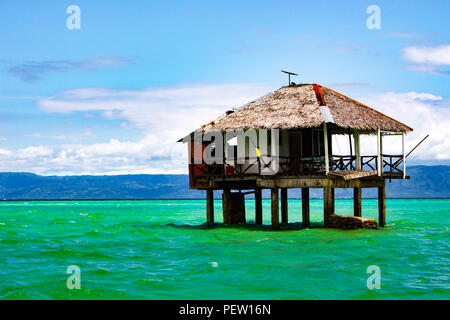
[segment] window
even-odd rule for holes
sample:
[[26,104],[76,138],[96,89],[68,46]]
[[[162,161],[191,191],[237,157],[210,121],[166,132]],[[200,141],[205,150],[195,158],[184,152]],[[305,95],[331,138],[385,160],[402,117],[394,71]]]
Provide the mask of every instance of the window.
[[312,138],[313,156],[315,157],[324,156],[324,142],[323,129],[313,129],[312,134]]

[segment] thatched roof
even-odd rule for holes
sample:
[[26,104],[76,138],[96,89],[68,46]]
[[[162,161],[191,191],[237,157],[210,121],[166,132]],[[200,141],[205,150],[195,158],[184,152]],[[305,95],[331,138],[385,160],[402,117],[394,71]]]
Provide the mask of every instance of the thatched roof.
[[361,103],[320,85],[310,84],[302,84],[283,87],[243,106],[234,112],[202,127],[201,130],[214,129],[222,131],[244,129],[291,129],[320,127],[324,122],[331,122],[330,126],[335,133],[344,133],[351,129],[356,129],[366,133],[373,133],[378,129],[387,131],[402,132],[412,131],[414,129]]

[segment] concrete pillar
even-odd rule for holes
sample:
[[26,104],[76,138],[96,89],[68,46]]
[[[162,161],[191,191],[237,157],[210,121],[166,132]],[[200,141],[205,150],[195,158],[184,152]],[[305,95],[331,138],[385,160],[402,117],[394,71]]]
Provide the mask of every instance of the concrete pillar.
[[361,199],[362,193],[362,189],[359,187],[355,187],[353,188],[354,194],[354,216],[358,217],[362,217],[362,209],[361,205],[362,197]]
[[282,223],[288,223],[288,201],[287,190],[286,188],[282,188],[281,191],[281,209]]
[[214,223],[214,200],[213,191],[212,189],[208,189],[207,191],[206,189],[206,200],[207,222],[210,223]]
[[384,181],[384,186],[380,187],[378,187],[378,200],[379,218],[379,227],[384,227],[386,223],[386,190],[385,183]]
[[274,227],[278,227],[279,225],[279,201],[278,190],[277,188],[273,188],[272,190],[271,188],[271,216],[272,226]]
[[223,214],[224,224],[231,224],[244,223],[246,222],[245,213],[245,201],[244,194],[239,192],[230,192],[230,190],[224,190],[223,195]]
[[308,228],[310,227],[310,215],[309,196],[309,188],[302,188],[302,221],[303,227]]
[[255,189],[255,224],[262,225],[262,190],[260,189]]

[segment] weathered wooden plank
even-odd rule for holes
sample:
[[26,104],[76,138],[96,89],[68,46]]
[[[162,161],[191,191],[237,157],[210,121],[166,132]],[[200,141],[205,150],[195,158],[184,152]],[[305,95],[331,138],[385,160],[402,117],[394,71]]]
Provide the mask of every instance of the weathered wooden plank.
[[362,187],[366,188],[383,186],[384,182],[384,178],[381,178],[375,175],[370,177],[358,179],[346,180],[337,177],[333,178],[287,178],[265,179],[257,179],[256,182],[257,186],[261,188],[321,188],[329,186],[336,188],[345,188]]
[[328,175],[342,178],[345,180],[357,179],[359,178],[373,176],[377,175],[377,171],[370,171],[354,170],[350,170],[348,171],[344,171],[332,172]]

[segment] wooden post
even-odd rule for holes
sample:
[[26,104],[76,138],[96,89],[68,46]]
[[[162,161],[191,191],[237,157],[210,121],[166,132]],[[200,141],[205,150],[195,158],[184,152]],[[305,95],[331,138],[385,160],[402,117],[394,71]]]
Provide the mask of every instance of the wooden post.
[[355,130],[354,133],[354,142],[355,146],[356,164],[355,166],[356,170],[360,170],[362,169],[361,166],[360,147],[360,135],[358,130]]
[[262,225],[262,193],[261,189],[255,189],[255,224]]
[[381,175],[383,175],[383,168],[384,164],[383,157],[383,133],[380,129],[380,162],[381,166],[380,167]]
[[406,175],[406,171],[405,156],[405,132],[402,132],[402,153],[403,173],[403,177],[401,178],[405,179]]
[[282,188],[281,191],[281,211],[282,223],[288,223],[288,201],[287,190],[286,188]]
[[325,163],[325,167],[326,175],[330,174],[329,173],[329,162],[328,145],[328,141],[327,126],[326,122],[323,123],[324,133],[324,141]]
[[310,215],[309,196],[309,188],[302,188],[302,221],[303,227],[308,228],[310,227]]
[[385,183],[384,181],[384,186],[380,187],[378,187],[378,200],[379,218],[379,227],[384,227],[386,223],[386,190]]
[[377,130],[377,172],[378,176],[381,176],[382,174],[382,170],[381,165],[382,167],[381,156],[381,133],[379,127]]
[[231,198],[229,189],[225,189],[224,188],[222,197],[223,209],[223,223],[226,224],[230,224],[231,222],[230,198]]
[[208,189],[207,191],[206,189],[206,196],[207,214],[207,222],[210,223],[214,223],[214,200],[213,191],[212,189]]
[[279,201],[278,190],[277,188],[273,188],[272,190],[271,188],[271,216],[272,226],[274,227],[278,227],[279,225]]
[[327,228],[328,226],[328,221],[330,216],[333,215],[333,210],[332,203],[334,199],[333,200],[333,195],[332,188],[330,187],[324,187],[324,227]]
[[362,210],[361,203],[362,189],[359,187],[355,187],[353,188],[354,194],[354,216],[358,217],[362,217]]

